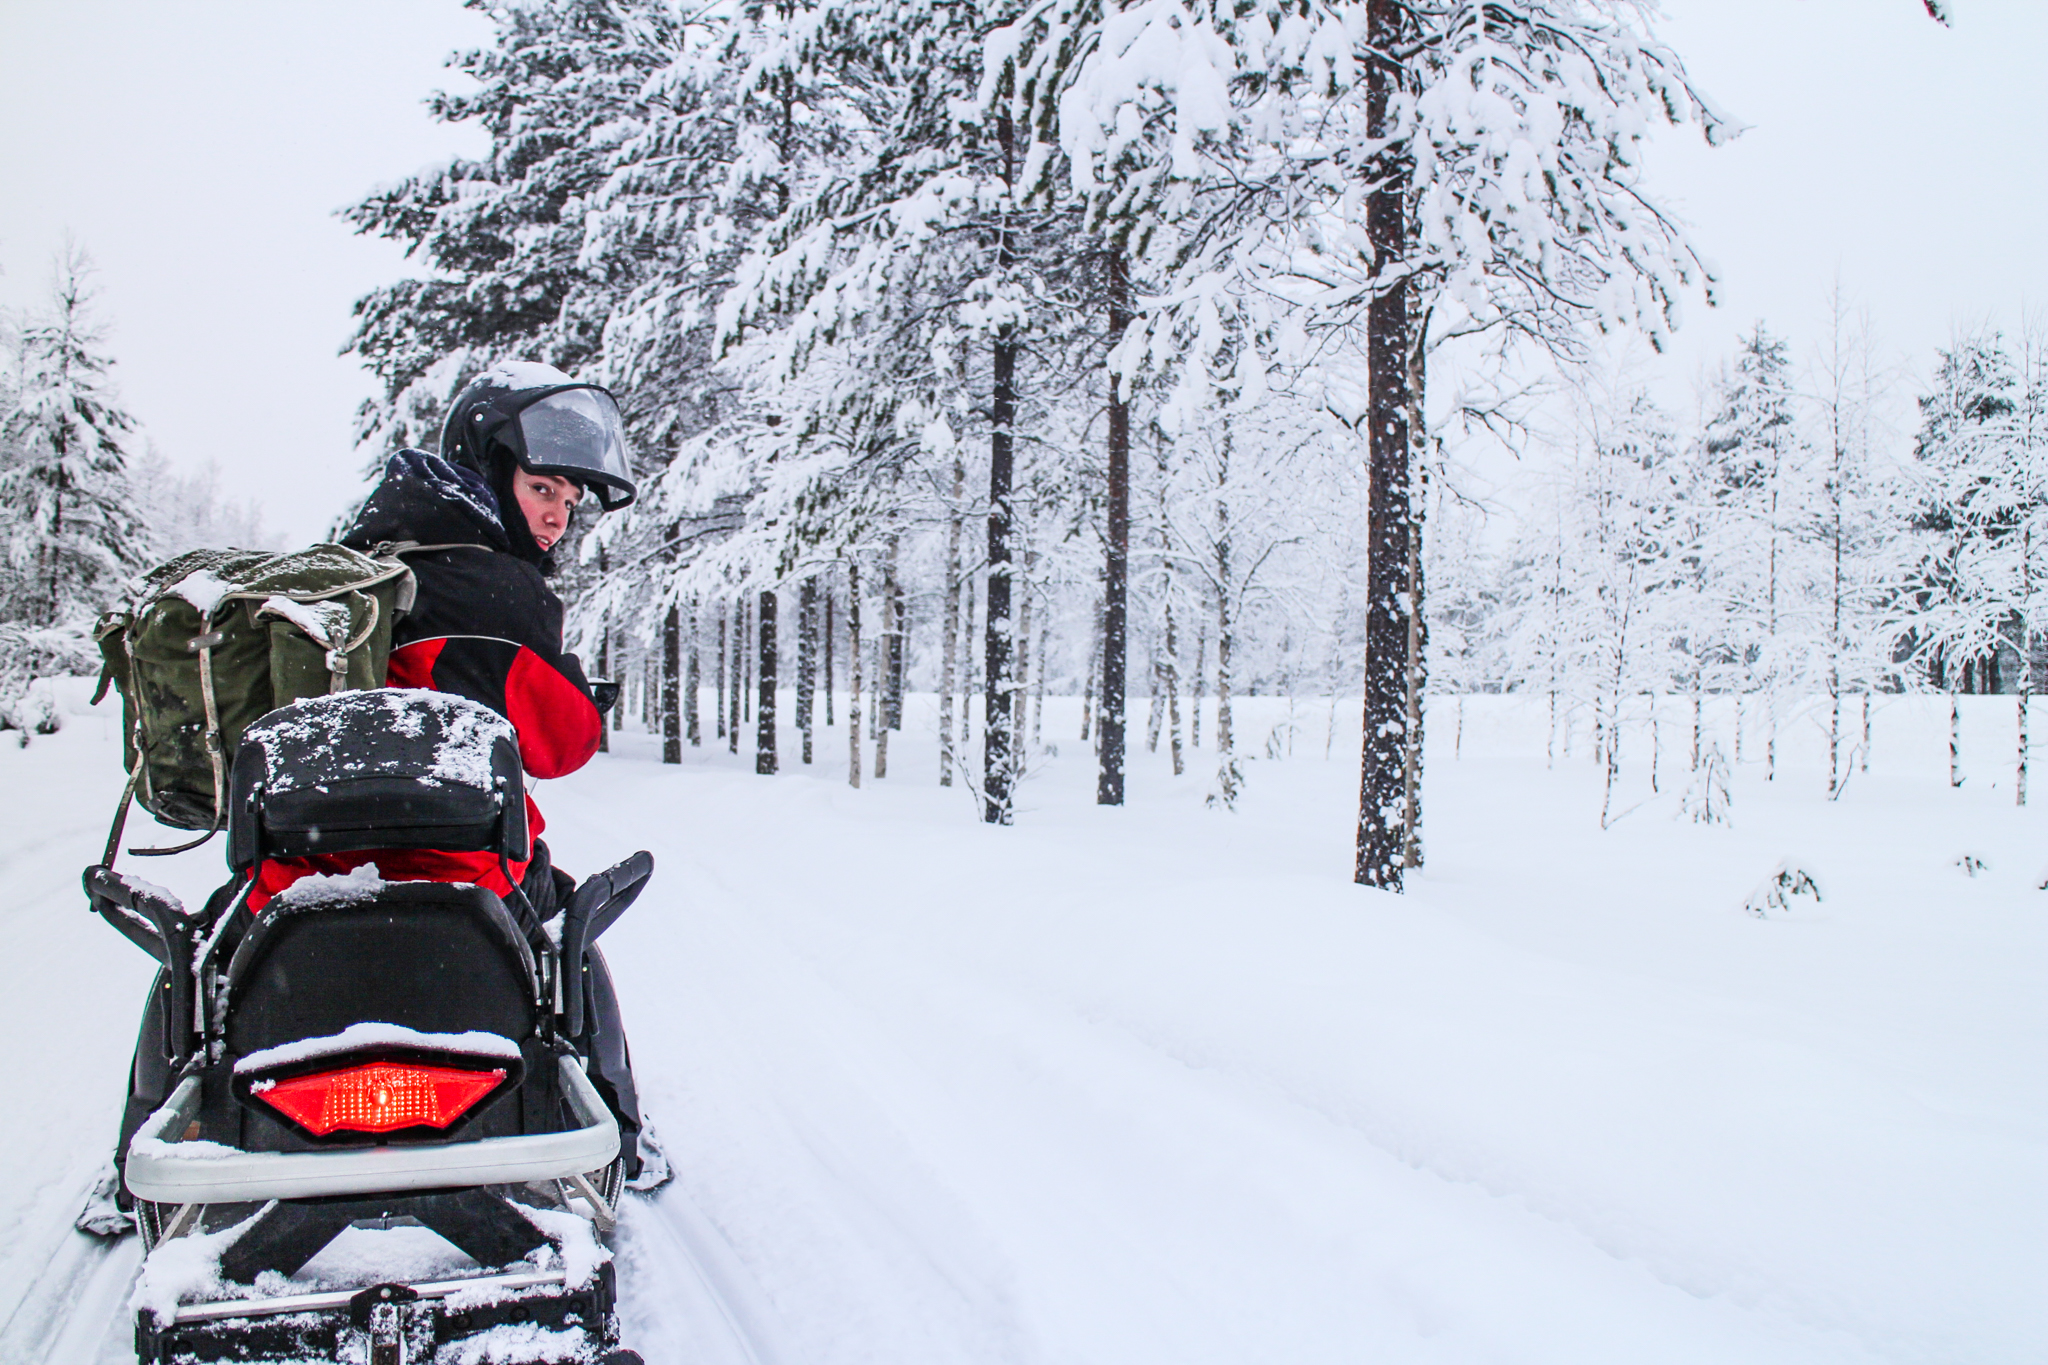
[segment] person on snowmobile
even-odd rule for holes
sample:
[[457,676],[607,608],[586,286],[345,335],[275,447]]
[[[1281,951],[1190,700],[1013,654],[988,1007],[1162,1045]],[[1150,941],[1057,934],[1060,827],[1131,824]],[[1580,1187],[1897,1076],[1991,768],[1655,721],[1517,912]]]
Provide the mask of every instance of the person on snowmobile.
[[[495,366],[463,389],[452,406],[438,456],[412,448],[398,451],[341,542],[359,550],[394,545],[415,574],[417,599],[394,628],[387,684],[451,692],[486,705],[513,723],[527,775],[544,780],[577,771],[596,753],[604,719],[577,657],[563,651],[563,603],[546,583],[550,551],[565,534],[576,507],[592,496],[606,512],[627,506],[636,496],[620,416],[611,393],[544,365],[514,362]],[[530,795],[525,798],[532,841],[530,861],[504,863],[489,853],[409,849],[378,850],[266,861],[257,867],[238,915],[252,919],[274,896],[305,875],[339,874],[372,862],[386,881],[473,882],[501,896],[531,937],[560,909],[576,881],[553,866],[541,834],[545,822]],[[669,1170],[641,1116],[615,991],[599,949],[589,949],[592,1032],[588,1075],[619,1118],[628,1182],[646,1189],[665,1181]],[[161,992],[153,992],[143,1018],[115,1160],[115,1180],[132,1135],[170,1092],[162,1042]],[[80,1222],[90,1231],[109,1231],[116,1223],[95,1199]],[[241,888],[231,882],[208,905],[209,922]]]
[[[515,725],[528,777],[550,779],[577,771],[596,753],[604,722],[578,659],[562,650],[563,603],[546,583],[550,552],[565,532],[577,506],[590,496],[607,512],[630,504],[635,493],[618,410],[610,393],[544,365],[516,362],[498,365],[463,388],[450,409],[438,457],[415,449],[398,451],[341,542],[361,551],[395,544],[417,579],[417,599],[394,628],[387,684],[452,692],[489,706]],[[511,899],[514,886],[489,854],[388,850],[264,863],[248,903],[255,912],[298,877],[375,862],[385,880],[469,880]],[[508,869],[538,922],[551,917],[574,882],[551,869],[545,843],[535,840],[532,861]],[[529,827],[537,836],[546,824],[528,796]]]

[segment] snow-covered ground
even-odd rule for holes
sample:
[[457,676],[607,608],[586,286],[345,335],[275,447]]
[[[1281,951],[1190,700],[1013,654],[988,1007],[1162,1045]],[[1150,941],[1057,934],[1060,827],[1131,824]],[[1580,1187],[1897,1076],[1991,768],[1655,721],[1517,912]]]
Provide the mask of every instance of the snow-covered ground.
[[[2048,812],[2013,808],[2011,699],[1966,700],[1963,788],[1948,788],[1946,703],[1891,698],[1875,713],[1872,769],[1825,801],[1812,715],[1787,718],[1778,781],[1765,782],[1754,731],[1735,779],[1732,826],[1675,821],[1681,708],[1660,726],[1662,794],[1648,800],[1649,735],[1630,730],[1620,822],[1603,834],[1587,736],[1547,767],[1543,703],[1484,697],[1433,709],[1427,795],[1428,866],[1400,898],[1350,884],[1357,723],[1320,702],[1293,707],[1293,757],[1254,760],[1238,814],[1205,810],[1212,754],[1178,781],[1136,742],[1128,807],[1099,810],[1074,700],[1047,703],[1046,737],[1060,746],[1025,785],[1015,829],[980,826],[963,788],[937,788],[931,699],[914,698],[886,780],[847,788],[843,730],[822,739],[818,764],[767,780],[720,745],[665,768],[645,735],[540,793],[559,863],[586,872],[644,845],[659,859],[655,886],[605,942],[624,997],[641,1083],[680,1173],[672,1187],[627,1209],[622,1254],[630,1342],[654,1362],[1181,1365],[1442,1362],[2032,1362],[2048,1355]],[[134,1242],[104,1251],[68,1227],[111,1136],[148,962],[86,911],[75,878],[97,854],[120,779],[111,722],[94,713],[21,750],[0,744],[0,979],[12,1022],[0,1205],[0,1361],[126,1359]],[[1744,914],[1744,899],[1788,856],[1818,876],[1826,899],[1770,920]],[[219,874],[212,848],[136,869],[196,901]],[[1289,702],[1260,697],[1237,715],[1249,751],[1285,750]]]

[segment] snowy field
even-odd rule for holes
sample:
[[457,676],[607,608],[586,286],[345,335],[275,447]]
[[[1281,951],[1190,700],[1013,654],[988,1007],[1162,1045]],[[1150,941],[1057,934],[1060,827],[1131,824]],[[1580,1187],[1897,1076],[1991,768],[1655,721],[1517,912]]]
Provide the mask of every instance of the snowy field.
[[[1048,703],[1045,735],[1061,748],[1023,786],[1016,829],[979,826],[963,789],[938,789],[931,699],[914,697],[886,781],[847,788],[843,732],[825,737],[816,766],[767,780],[719,746],[667,768],[642,734],[540,794],[559,863],[584,873],[644,845],[660,860],[654,887],[609,939],[645,1095],[680,1172],[672,1187],[627,1209],[622,1252],[629,1341],[654,1364],[1399,1365],[1403,1363],[2040,1362],[2048,1349],[2048,773],[2030,811],[2012,804],[2012,700],[1967,700],[1962,789],[1947,787],[1947,704],[1888,698],[1873,715],[1872,767],[1827,803],[1812,716],[1786,718],[1778,781],[1766,783],[1754,734],[1733,783],[1732,825],[1707,829],[1673,819],[1683,737],[1675,707],[1660,728],[1662,794],[1648,801],[1649,735],[1631,729],[1615,828],[1599,830],[1600,783],[1584,733],[1547,768],[1543,704],[1487,697],[1432,710],[1426,812],[1429,864],[1400,899],[1349,883],[1357,746],[1352,706],[1296,705],[1292,757],[1253,760],[1238,815],[1204,809],[1214,755],[1177,780],[1136,742],[1128,808],[1098,810],[1075,701]],[[0,1362],[127,1360],[134,1240],[105,1251],[68,1227],[111,1138],[148,962],[86,911],[76,874],[97,855],[120,782],[112,722],[96,712],[21,750],[0,744],[0,847],[9,1011],[7,1180],[0,1183]],[[1774,920],[1745,915],[1743,901],[1788,856],[1818,876],[1826,899]],[[220,872],[212,847],[137,870],[196,902]],[[1261,697],[1237,713],[1246,751],[1261,755],[1290,704]]]

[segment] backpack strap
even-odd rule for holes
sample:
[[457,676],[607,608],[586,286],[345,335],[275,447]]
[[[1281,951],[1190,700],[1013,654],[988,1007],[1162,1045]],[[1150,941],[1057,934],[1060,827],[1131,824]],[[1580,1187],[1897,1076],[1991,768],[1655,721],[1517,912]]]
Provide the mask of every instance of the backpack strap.
[[[171,847],[128,850],[136,856],[166,856],[191,850],[208,842],[223,826],[227,800],[225,754],[212,666],[211,650],[224,639],[219,631],[208,630],[187,643],[187,647],[199,655],[201,693],[206,726],[204,741],[214,786],[214,810],[211,826],[196,839]],[[125,817],[126,803],[125,797],[121,814]]]
[[141,777],[145,760],[138,755],[137,767],[129,776],[122,792],[111,827],[101,863],[111,869],[118,852],[120,839],[134,794]]

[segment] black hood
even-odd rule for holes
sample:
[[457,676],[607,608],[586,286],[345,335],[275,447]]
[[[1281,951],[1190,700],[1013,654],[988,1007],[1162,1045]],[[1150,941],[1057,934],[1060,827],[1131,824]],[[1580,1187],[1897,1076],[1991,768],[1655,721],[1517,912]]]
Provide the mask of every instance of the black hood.
[[418,449],[404,449],[391,456],[381,482],[366,501],[341,543],[364,551],[384,542],[412,541],[422,544],[477,544],[505,553],[516,553],[502,518],[497,495],[481,475]]

